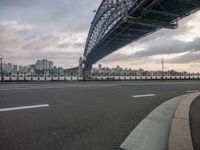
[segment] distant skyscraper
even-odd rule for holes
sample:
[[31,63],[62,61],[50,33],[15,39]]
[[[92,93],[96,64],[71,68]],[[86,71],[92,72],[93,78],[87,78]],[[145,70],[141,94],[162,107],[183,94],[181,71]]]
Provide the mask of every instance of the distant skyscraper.
[[43,59],[41,60],[37,60],[37,62],[35,64],[35,69],[38,70],[52,70],[54,67],[54,62],[52,61],[48,61],[47,59]]
[[47,59],[43,59],[42,62],[42,66],[43,70],[47,70],[49,65],[48,66],[48,62]]
[[8,68],[6,67],[9,66],[5,63],[2,63],[2,69],[4,73],[7,73]]
[[13,68],[11,67],[13,67],[12,64],[13,63],[8,63],[7,68],[7,72],[10,73],[11,73]]
[[47,62],[49,63],[49,69],[53,69],[54,66],[54,62],[52,61]]
[[16,74],[18,70],[18,66],[17,65],[13,65],[13,73],[15,73]]
[[42,60],[37,60],[36,64],[35,65],[35,69],[38,70],[42,70],[43,68],[43,64]]
[[22,72],[23,70],[23,66],[21,65],[19,65],[19,71]]

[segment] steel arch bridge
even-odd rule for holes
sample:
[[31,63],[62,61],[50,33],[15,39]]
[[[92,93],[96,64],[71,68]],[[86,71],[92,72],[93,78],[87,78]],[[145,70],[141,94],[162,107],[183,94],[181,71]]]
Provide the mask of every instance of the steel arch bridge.
[[92,65],[104,57],[113,52],[127,45],[160,29],[165,28],[174,29],[178,27],[178,20],[182,19],[182,18],[187,16],[196,11],[200,9],[200,0],[103,0],[99,7],[93,20],[91,25],[85,47],[84,53],[83,60],[80,64],[84,66],[85,70],[90,69]]

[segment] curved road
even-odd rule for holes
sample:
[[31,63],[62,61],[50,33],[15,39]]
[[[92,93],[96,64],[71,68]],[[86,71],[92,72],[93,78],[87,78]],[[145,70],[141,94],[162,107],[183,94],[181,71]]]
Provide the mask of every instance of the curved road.
[[0,149],[3,150],[84,150],[116,150],[138,123],[156,107],[167,100],[176,96],[200,90],[200,81],[174,81],[130,82],[94,82],[56,83],[0,84]]

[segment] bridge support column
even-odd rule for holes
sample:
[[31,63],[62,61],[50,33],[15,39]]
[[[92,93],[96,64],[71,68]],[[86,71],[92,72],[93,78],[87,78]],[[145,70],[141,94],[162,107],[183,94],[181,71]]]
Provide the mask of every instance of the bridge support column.
[[85,65],[85,67],[83,69],[83,77],[84,81],[90,79],[91,72],[92,66],[93,65]]
[[92,65],[85,64],[83,61],[80,65],[79,63],[79,76],[82,76],[83,77],[83,81],[87,80],[88,79],[89,79],[91,73]]
[[83,78],[83,81],[85,81],[89,79],[90,79],[91,72],[91,68],[82,68],[82,72],[78,74],[80,74]]
[[78,73],[79,77],[83,77],[84,82],[85,80],[85,69],[84,64],[80,63],[82,64],[79,64],[79,68]]
[[83,77],[84,82],[85,80],[85,64],[82,58],[82,57],[79,58],[79,62],[78,75],[79,77]]

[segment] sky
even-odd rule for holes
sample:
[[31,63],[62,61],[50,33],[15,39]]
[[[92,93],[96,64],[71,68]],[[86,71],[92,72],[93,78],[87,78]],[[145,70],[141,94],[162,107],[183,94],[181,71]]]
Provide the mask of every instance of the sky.
[[[66,68],[77,66],[79,57],[83,55],[84,48],[90,26],[94,16],[93,10],[97,10],[102,0],[31,0],[0,0],[0,56],[3,56],[5,62],[11,62],[15,64],[19,64],[26,65],[31,64],[42,58],[53,60],[57,66],[60,66]],[[114,67],[118,65],[129,68],[136,69],[142,68],[148,70],[161,70],[161,58],[165,58],[165,70],[169,70],[173,69],[179,71],[200,72],[200,11],[199,11],[179,21],[179,26],[176,30],[162,29],[117,51],[99,61],[96,65],[100,63],[105,66]]]

